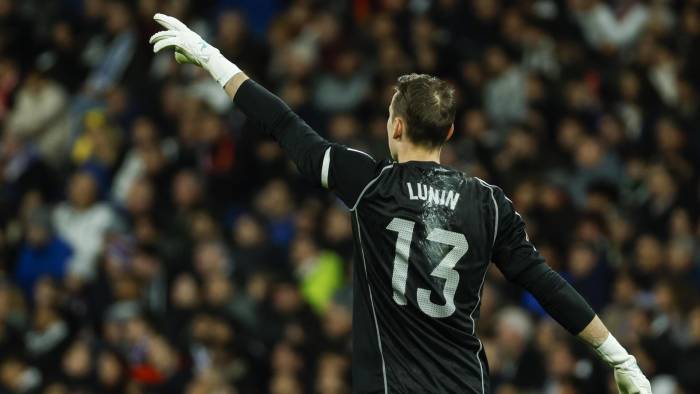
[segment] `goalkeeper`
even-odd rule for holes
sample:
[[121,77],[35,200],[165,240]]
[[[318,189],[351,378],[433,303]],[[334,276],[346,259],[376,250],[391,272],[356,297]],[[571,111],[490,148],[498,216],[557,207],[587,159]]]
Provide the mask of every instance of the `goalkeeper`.
[[545,262],[528,238],[523,220],[500,188],[440,165],[440,150],[454,132],[455,94],[451,87],[435,77],[413,74],[400,77],[389,110],[387,125],[388,145],[393,160],[378,162],[365,153],[326,141],[297,116],[281,100],[247,77],[243,72],[179,20],[157,13],[153,18],[166,29],[153,35],[150,40],[155,53],[172,46],[178,63],[190,63],[205,68],[248,117],[276,139],[305,177],[332,191],[352,209],[355,258],[353,273],[353,392],[369,393],[444,392],[484,394],[490,392],[487,364],[483,346],[476,333],[483,284],[490,261],[494,262],[507,279],[530,291],[551,316],[570,332],[589,344],[611,367],[620,393],[651,394],[650,384],[632,356],[615,339],[581,296]]

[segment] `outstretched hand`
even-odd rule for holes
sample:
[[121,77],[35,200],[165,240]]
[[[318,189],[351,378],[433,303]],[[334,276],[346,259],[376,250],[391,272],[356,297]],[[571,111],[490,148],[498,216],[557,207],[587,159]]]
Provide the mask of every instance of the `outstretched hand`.
[[189,63],[205,68],[212,55],[219,54],[218,50],[210,45],[197,34],[176,18],[158,13],[152,18],[158,23],[167,29],[156,33],[150,38],[149,43],[153,45],[153,49],[154,53],[159,53],[163,48],[174,47],[176,61],[181,64]]
[[236,74],[242,72],[238,67],[223,57],[218,49],[206,42],[202,37],[176,18],[158,12],[152,19],[168,30],[157,32],[150,38],[149,43],[153,45],[153,50],[155,54],[166,48],[173,47],[175,51],[175,60],[182,65],[188,63],[204,68],[223,86]]

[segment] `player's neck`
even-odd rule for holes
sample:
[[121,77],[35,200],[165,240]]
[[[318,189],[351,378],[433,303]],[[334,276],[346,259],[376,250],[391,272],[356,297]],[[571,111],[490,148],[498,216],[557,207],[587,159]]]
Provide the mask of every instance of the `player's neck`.
[[440,157],[441,149],[431,149],[429,150],[414,146],[407,146],[398,153],[396,159],[399,163],[403,163],[411,161],[427,162],[431,162],[440,163]]

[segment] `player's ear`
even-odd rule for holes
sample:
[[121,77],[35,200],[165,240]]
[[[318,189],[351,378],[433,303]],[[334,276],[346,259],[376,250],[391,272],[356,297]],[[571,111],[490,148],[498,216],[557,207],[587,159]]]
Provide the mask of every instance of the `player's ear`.
[[393,129],[392,138],[398,140],[400,140],[405,130],[405,124],[402,117],[397,116],[394,118],[393,125]]
[[452,137],[454,132],[454,122],[450,127],[450,128],[446,137],[445,141],[449,141]]

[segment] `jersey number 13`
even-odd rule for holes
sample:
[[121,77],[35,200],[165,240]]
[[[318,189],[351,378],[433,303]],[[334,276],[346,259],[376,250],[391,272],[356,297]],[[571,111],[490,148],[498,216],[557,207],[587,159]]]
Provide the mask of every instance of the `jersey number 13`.
[[[447,253],[433,270],[430,275],[445,280],[443,291],[444,305],[436,304],[431,301],[431,289],[417,288],[417,300],[420,311],[434,318],[445,318],[451,316],[455,311],[454,297],[460,279],[458,271],[454,270],[455,265],[468,252],[468,242],[463,234],[436,228],[427,235],[427,240],[452,246],[453,248]],[[415,222],[395,217],[386,228],[398,233],[392,276],[393,300],[399,305],[407,305],[406,294],[405,296],[410,251]]]

